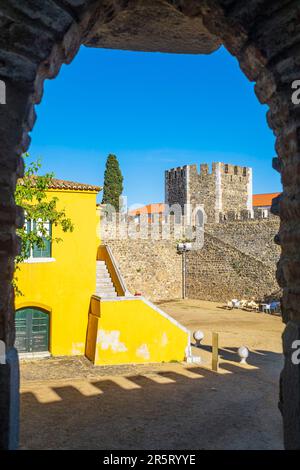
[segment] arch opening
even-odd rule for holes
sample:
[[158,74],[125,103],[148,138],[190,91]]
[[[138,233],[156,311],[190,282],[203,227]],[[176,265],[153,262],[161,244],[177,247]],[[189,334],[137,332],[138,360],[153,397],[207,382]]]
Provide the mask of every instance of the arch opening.
[[[278,155],[273,162],[273,167],[281,173],[284,190],[282,197],[275,200],[272,211],[281,217],[281,226],[277,239],[283,249],[277,272],[278,281],[283,290],[282,305],[286,330],[284,341],[285,366],[281,378],[280,405],[284,420],[285,444],[288,449],[300,448],[299,410],[300,398],[298,388],[300,370],[292,365],[292,343],[300,338],[300,299],[299,288],[300,278],[298,241],[299,237],[299,191],[300,119],[299,106],[292,102],[291,83],[300,77],[300,67],[295,46],[298,40],[298,22],[299,6],[294,2],[282,4],[282,0],[254,2],[229,2],[224,0],[196,2],[188,1],[176,2],[156,1],[151,28],[134,37],[132,28],[125,36],[114,34],[122,21],[123,14],[128,7],[127,2],[98,2],[86,0],[75,5],[71,1],[65,9],[61,5],[61,22],[49,22],[42,7],[38,15],[38,30],[33,29],[32,12],[28,5],[12,6],[7,2],[14,22],[24,27],[23,31],[32,35],[32,48],[8,34],[1,43],[1,57],[4,64],[0,71],[0,79],[5,81],[7,108],[0,108],[0,123],[2,131],[0,141],[1,182],[0,231],[1,294],[0,317],[0,340],[5,341],[8,352],[13,350],[15,334],[14,329],[14,296],[11,284],[14,267],[14,257],[18,250],[18,241],[14,228],[23,226],[24,218],[21,210],[15,206],[13,197],[16,181],[23,173],[22,153],[28,148],[29,142],[28,134],[35,122],[34,104],[39,102],[42,96],[44,78],[54,78],[63,62],[70,62],[76,53],[80,44],[99,45],[104,37],[104,44],[115,46],[117,42],[125,47],[157,50],[166,48],[166,44],[160,43],[158,33],[162,28],[167,34],[169,29],[158,22],[155,32],[155,19],[161,6],[171,10],[183,23],[187,22],[190,38],[196,37],[199,45],[202,41],[206,46],[206,51],[216,48],[222,42],[231,53],[236,56],[243,71],[250,80],[256,82],[256,92],[260,102],[269,104],[268,122],[277,137],[276,150]],[[1,448],[11,448],[17,445],[16,427],[12,425],[11,411],[0,408],[1,414],[0,424]],[[184,33],[174,44],[168,44],[181,52],[189,52]],[[204,28],[199,35],[199,23],[190,30],[191,18],[198,18]],[[10,378],[3,386],[3,393],[11,395]],[[11,352],[11,369],[18,368],[16,356]],[[146,6],[141,5],[146,15],[150,13]]]
[[43,309],[31,306],[23,308],[17,310],[15,315],[16,335],[15,346],[18,351],[18,353],[23,355],[43,353],[45,354],[49,353],[50,345],[50,312],[43,310]]

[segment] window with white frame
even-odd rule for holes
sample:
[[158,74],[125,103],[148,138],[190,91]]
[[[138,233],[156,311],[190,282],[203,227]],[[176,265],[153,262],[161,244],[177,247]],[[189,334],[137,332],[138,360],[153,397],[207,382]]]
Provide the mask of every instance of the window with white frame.
[[28,250],[28,258],[51,258],[52,254],[51,252],[52,250],[51,241],[46,237],[51,236],[52,231],[52,227],[50,222],[44,222],[38,219],[37,221],[31,220],[25,220],[25,228],[27,233],[34,231],[42,238],[43,242],[43,246],[35,245],[31,246]]

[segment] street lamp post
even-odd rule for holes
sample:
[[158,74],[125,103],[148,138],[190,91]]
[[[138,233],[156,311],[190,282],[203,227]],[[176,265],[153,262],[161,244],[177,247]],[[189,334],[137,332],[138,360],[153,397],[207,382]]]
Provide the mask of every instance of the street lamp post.
[[182,254],[182,298],[185,299],[186,297],[186,253],[187,251],[191,251],[192,247],[192,243],[180,243],[177,245],[177,249],[178,253]]

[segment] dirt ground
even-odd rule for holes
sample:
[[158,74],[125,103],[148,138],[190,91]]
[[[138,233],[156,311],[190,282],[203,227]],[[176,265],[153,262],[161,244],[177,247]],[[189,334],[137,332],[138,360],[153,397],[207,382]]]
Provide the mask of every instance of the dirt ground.
[[[228,311],[221,308],[220,304],[209,302],[187,300],[161,303],[160,307],[193,331],[200,328],[205,334],[201,349],[193,348],[193,353],[202,357],[202,365],[190,365],[178,363],[134,366],[93,367],[84,357],[46,359],[21,363],[21,449],[27,449],[187,449],[282,449],[281,417],[277,407],[279,374],[282,367],[281,336],[283,329],[281,318],[259,313],[250,313],[239,310]],[[211,371],[211,335],[213,331],[219,332],[220,356],[219,374]],[[240,345],[246,345],[250,351],[248,365],[240,365],[236,351]]]

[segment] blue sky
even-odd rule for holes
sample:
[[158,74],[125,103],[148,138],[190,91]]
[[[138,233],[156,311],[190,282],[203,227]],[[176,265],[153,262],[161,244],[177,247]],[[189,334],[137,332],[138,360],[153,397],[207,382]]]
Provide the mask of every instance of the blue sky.
[[46,81],[43,103],[36,107],[38,119],[31,136],[32,142],[29,151],[33,159],[42,158],[42,172],[53,171],[58,178],[102,185],[106,158],[109,153],[115,153],[118,157],[124,177],[124,194],[128,196],[129,205],[164,201],[164,170],[186,164],[218,161],[252,167],[254,172],[254,193],[281,191],[280,178],[271,167],[271,159],[275,156],[274,137],[266,122],[267,107],[260,104],[254,93],[254,87],[240,71],[237,61],[223,48],[211,55],[186,55],[117,51],[82,47],[72,64],[63,66],[57,79]]

